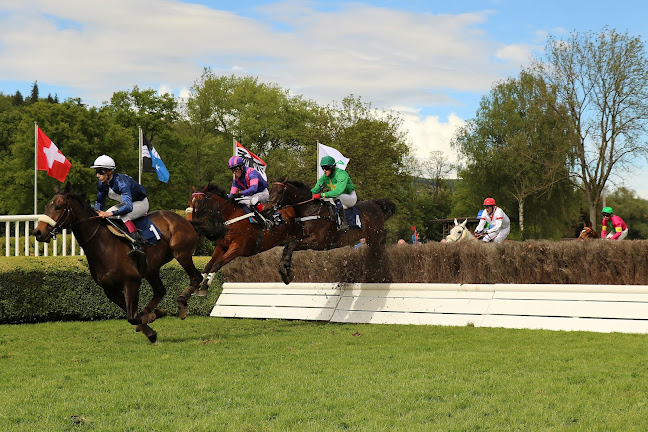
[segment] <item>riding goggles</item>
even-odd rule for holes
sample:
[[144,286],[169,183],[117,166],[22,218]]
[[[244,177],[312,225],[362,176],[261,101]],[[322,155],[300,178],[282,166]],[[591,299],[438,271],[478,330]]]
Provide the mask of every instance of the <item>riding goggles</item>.
[[336,166],[334,165],[323,165],[320,167],[324,170],[331,170]]
[[99,169],[95,169],[96,174],[102,175],[106,174],[106,172],[110,171],[107,169],[101,168],[97,168]]

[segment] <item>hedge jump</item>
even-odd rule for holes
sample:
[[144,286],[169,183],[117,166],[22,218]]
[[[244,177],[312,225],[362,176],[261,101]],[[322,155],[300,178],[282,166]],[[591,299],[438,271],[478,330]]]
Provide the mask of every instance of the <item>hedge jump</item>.
[[648,285],[625,285],[491,284],[448,284],[400,283],[386,284],[292,283],[288,285],[281,283],[224,283],[222,292],[211,313],[213,317],[225,317],[311,320],[350,323],[440,325],[605,332],[648,333]]

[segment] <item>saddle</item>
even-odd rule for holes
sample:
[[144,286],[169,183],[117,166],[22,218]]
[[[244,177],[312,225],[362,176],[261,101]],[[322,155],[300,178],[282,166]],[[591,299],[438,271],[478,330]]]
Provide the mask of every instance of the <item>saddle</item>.
[[343,209],[342,203],[337,199],[335,199],[334,202],[329,201],[325,201],[328,205],[330,215],[332,220],[336,222],[338,229],[341,229],[342,223],[341,219],[342,209],[349,227],[350,228],[362,228],[361,217],[359,212],[355,206],[351,207],[347,209]]
[[[150,219],[147,214],[137,219],[133,220],[134,224],[144,240],[150,245],[156,244],[161,237],[161,233],[159,229]],[[128,230],[122,220],[117,218],[107,218],[108,225],[107,226],[110,232],[117,237],[121,237],[133,242],[134,240],[128,232]]]
[[253,214],[249,218],[250,223],[260,225],[268,229],[286,222],[281,213],[275,212],[269,216],[265,216],[259,211],[248,206],[248,205],[239,203],[242,209],[248,214]]

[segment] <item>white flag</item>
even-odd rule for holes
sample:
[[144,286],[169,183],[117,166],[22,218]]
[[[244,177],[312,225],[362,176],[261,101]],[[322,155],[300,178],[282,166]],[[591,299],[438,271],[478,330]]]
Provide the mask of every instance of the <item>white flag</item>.
[[324,173],[322,169],[321,170],[320,163],[321,159],[325,156],[331,156],[335,159],[336,163],[336,168],[345,170],[350,160],[350,159],[345,157],[337,150],[331,147],[318,143],[318,155],[317,166],[318,180]]

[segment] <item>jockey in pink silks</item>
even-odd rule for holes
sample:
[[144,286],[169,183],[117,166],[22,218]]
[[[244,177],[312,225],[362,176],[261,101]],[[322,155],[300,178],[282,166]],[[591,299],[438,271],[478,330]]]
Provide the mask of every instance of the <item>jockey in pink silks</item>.
[[[492,198],[485,198],[484,205],[486,211],[481,213],[481,218],[475,232],[476,237],[480,238],[485,242],[492,242],[499,243],[504,241],[510,232],[510,220],[503,210],[496,206],[496,201]],[[484,230],[484,229],[488,223],[489,227]]]
[[627,225],[622,218],[613,214],[613,209],[610,207],[605,207],[602,211],[603,218],[602,222],[601,237],[603,239],[618,240],[622,240],[626,238],[628,233],[628,229]]

